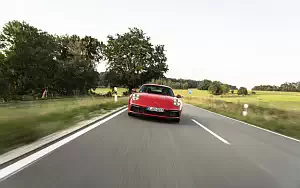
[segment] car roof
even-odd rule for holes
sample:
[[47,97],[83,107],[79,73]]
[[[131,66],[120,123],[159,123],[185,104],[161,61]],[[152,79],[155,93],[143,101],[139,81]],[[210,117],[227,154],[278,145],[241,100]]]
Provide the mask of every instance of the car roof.
[[142,85],[149,86],[159,86],[166,87],[172,89],[171,87],[165,85],[155,84],[144,84]]

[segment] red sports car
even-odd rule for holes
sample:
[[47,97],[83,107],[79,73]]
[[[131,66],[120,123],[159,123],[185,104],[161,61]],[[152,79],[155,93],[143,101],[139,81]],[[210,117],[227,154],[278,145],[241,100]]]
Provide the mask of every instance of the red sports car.
[[137,115],[152,116],[161,118],[165,118],[172,119],[178,122],[180,121],[180,117],[182,112],[183,104],[181,100],[180,101],[181,96],[179,95],[175,96],[173,91],[170,87],[162,85],[152,84],[144,84],[139,91],[130,95],[128,103],[128,115],[130,116],[135,114]]

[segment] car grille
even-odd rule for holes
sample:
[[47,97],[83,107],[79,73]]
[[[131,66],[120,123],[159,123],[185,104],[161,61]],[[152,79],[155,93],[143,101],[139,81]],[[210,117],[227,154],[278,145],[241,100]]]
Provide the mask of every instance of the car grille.
[[180,113],[179,111],[174,111],[166,110],[163,112],[148,111],[145,107],[137,106],[138,105],[134,105],[131,107],[131,111],[140,113],[149,114],[162,116],[173,117],[179,117]]

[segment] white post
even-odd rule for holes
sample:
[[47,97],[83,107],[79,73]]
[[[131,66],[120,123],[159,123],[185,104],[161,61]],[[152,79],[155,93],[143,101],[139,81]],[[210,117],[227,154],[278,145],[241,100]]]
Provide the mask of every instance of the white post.
[[117,96],[118,98],[117,93],[117,87],[114,87],[115,94],[114,97],[114,101],[117,102],[118,101]]
[[249,105],[248,104],[244,104],[244,108],[243,113],[242,111],[243,116],[247,116],[248,110]]

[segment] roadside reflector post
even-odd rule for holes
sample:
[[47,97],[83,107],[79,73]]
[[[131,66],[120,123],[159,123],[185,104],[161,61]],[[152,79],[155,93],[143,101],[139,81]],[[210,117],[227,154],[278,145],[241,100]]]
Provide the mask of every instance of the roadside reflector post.
[[243,113],[242,111],[243,116],[247,116],[248,110],[249,105],[248,104],[244,104],[243,108],[244,106],[243,111]]
[[192,91],[191,89],[188,90],[189,96],[188,100],[189,99],[191,99]]
[[118,98],[117,93],[117,87],[114,87],[114,101],[117,102],[118,101],[117,96]]

